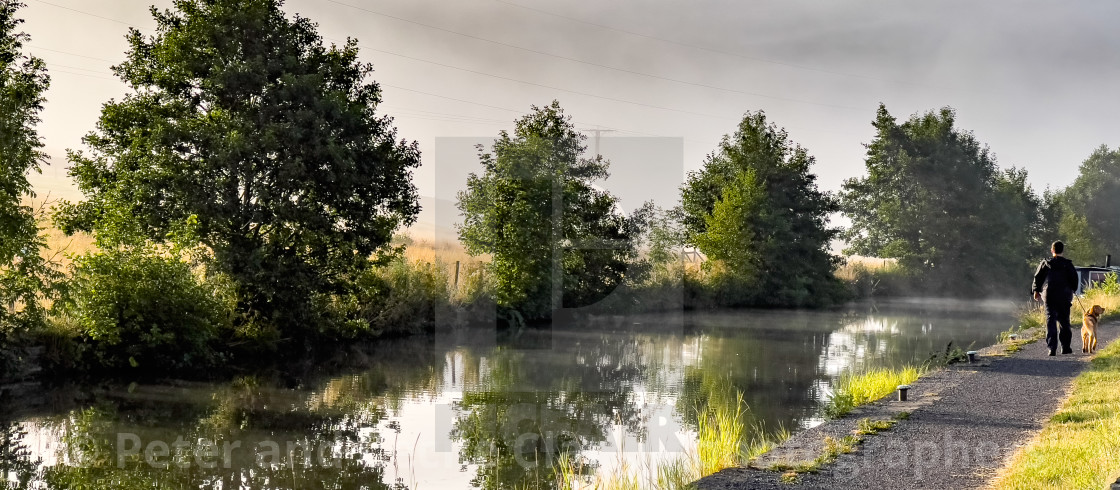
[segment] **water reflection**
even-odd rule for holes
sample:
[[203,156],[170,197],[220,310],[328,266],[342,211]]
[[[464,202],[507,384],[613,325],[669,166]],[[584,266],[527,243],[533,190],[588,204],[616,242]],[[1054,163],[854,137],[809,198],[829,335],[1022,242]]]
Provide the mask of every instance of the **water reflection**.
[[658,329],[659,316],[611,320],[609,328],[596,325],[521,334],[517,346],[441,345],[431,339],[410,339],[388,343],[358,359],[362,368],[292,383],[281,377],[249,376],[219,385],[183,383],[159,386],[112,386],[68,392],[57,390],[29,394],[50,400],[43,408],[17,410],[4,426],[0,460],[10,488],[468,488],[556,488],[555,462],[564,455],[587,471],[612,471],[621,464],[649,465],[649,458],[671,459],[687,449],[695,436],[697,413],[718,405],[730,408],[740,390],[751,410],[743,415],[747,427],[798,429],[820,421],[819,403],[840,373],[863,367],[921,362],[950,342],[962,347],[986,345],[1011,324],[1012,308],[901,304],[823,312],[772,311],[696,313],[685,316],[683,328]]

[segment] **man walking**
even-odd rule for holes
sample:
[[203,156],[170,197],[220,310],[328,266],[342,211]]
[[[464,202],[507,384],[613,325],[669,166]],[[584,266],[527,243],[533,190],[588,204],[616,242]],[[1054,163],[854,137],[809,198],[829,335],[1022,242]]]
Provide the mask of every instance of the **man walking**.
[[1054,356],[1060,341],[1063,354],[1073,353],[1070,345],[1072,334],[1070,323],[1070,311],[1074,293],[1078,285],[1078,277],[1072,261],[1063,257],[1064,243],[1056,240],[1051,247],[1052,257],[1041,262],[1034,276],[1033,287],[1033,298],[1037,301],[1041,300],[1045,302],[1047,331],[1046,340],[1050,356]]

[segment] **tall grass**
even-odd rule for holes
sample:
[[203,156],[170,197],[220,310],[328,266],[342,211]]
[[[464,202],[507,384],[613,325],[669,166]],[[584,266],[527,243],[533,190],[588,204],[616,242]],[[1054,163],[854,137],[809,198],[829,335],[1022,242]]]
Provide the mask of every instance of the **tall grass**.
[[681,457],[657,463],[645,461],[635,466],[621,459],[617,469],[608,475],[597,472],[591,475],[584,474],[584,467],[571,461],[566,457],[561,458],[557,469],[559,488],[573,490],[634,490],[645,489],[674,490],[688,488],[691,482],[730,467],[738,466],[766,452],[789,437],[789,432],[783,429],[772,433],[765,431],[761,424],[747,425],[744,421],[748,412],[748,408],[740,391],[733,407],[717,404],[710,405],[697,414],[696,442]]
[[[1105,310],[1101,317],[1101,321],[1105,321],[1120,318],[1120,284],[1117,284],[1116,274],[1109,274],[1109,281],[1089,290],[1082,296],[1074,300],[1071,310],[1071,325],[1080,325],[1084,311],[1095,305],[1101,305]],[[1045,308],[1043,304],[1038,302],[1031,302],[1020,311],[1020,324],[1025,329],[1035,327],[1044,326],[1046,318]]]
[[1026,489],[1104,489],[1120,475],[1120,343],[1114,343],[1098,353],[1088,369],[1075,379],[1071,396],[1047,423],[1037,438],[1016,453],[1008,466],[995,479],[993,488]]
[[924,366],[905,366],[899,369],[885,368],[879,368],[843,374],[838,380],[833,393],[825,405],[825,414],[831,418],[843,417],[855,408],[878,400],[894,392],[899,385],[912,383],[929,369]]

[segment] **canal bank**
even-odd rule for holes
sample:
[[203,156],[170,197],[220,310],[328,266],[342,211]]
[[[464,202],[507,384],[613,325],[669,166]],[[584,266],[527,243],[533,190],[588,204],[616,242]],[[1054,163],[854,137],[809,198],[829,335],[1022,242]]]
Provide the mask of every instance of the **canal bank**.
[[[978,363],[951,366],[928,375],[912,384],[906,403],[890,397],[858,409],[845,418],[829,422],[800,433],[770,453],[753,461],[748,467],[728,469],[695,482],[699,490],[793,488],[977,488],[988,484],[1014,453],[1040,431],[1068,395],[1072,381],[1087,367],[1090,357],[1077,350],[1072,354],[1049,357],[1043,344],[1035,341],[1016,352],[1004,344],[981,350]],[[1102,347],[1115,339],[1118,323],[1112,322],[1099,329]],[[855,434],[875,425],[876,420],[891,426],[872,434]],[[794,474],[790,469],[807,469],[814,463],[828,462],[815,470]]]

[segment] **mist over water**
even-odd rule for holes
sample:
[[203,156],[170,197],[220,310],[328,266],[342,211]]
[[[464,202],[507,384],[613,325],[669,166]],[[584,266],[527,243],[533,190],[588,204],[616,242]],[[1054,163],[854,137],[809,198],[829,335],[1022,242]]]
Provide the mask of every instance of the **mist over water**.
[[[315,450],[347,463],[329,467],[332,480],[376,478],[389,485],[399,481],[409,488],[469,488],[473,480],[507,488],[535,474],[524,453],[512,450],[529,441],[539,450],[574,448],[581,460],[606,472],[620,464],[645,464],[681,456],[695,439],[694,410],[719,390],[741,391],[750,409],[748,424],[797,431],[821,422],[821,405],[842,373],[866,368],[920,363],[949,345],[978,348],[994,343],[998,333],[1016,325],[1014,301],[968,301],[922,298],[855,304],[829,311],[749,310],[654,314],[604,319],[604,325],[555,326],[550,330],[527,330],[515,335],[475,334],[443,339],[403,339],[378,347],[355,368],[320,375],[296,386],[261,374],[219,384],[109,385],[90,390],[55,389],[27,398],[15,421],[28,432],[22,441],[44,465],[103,465],[108,473],[137,481],[153,476],[189,487],[217,479],[229,482],[272,476],[273,488],[319,488],[326,474],[302,462],[260,466],[274,442],[282,449],[287,441],[303,441],[314,464]],[[149,468],[141,449],[164,440],[171,447],[179,436],[194,450],[200,440],[242,442],[231,454],[229,466]],[[113,458],[92,459],[78,443],[95,446]],[[122,447],[127,453],[125,469],[114,466]],[[491,452],[493,442],[508,452]]]

